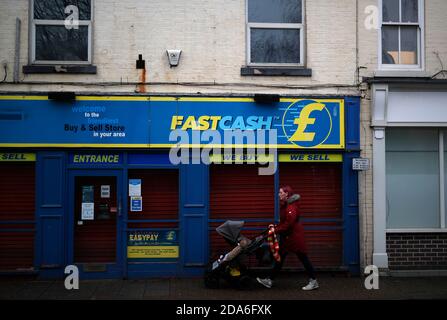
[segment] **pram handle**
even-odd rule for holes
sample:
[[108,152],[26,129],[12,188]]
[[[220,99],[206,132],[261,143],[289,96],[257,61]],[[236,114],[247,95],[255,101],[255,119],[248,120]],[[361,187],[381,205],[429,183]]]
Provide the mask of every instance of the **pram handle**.
[[263,236],[261,237],[266,238],[268,234],[269,230],[269,228],[266,228],[263,232],[259,233],[257,237],[256,235],[256,238],[260,237]]

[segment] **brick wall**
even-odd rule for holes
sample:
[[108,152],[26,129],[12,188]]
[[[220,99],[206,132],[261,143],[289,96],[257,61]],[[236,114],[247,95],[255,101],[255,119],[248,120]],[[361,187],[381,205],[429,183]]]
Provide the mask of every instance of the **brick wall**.
[[404,233],[392,233],[387,235],[387,250],[389,261],[389,268],[393,270],[399,270],[446,269],[447,267],[447,233],[420,233],[416,234]]

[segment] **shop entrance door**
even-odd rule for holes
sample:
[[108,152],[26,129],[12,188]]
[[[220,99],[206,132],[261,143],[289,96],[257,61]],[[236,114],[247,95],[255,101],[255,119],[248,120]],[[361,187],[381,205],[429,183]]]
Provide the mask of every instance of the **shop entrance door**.
[[71,205],[72,211],[71,218],[72,242],[71,261],[76,265],[81,266],[80,272],[91,273],[115,273],[120,274],[122,258],[121,245],[121,228],[122,220],[121,215],[122,211],[121,172],[113,170],[101,170],[95,171],[84,170],[70,172],[71,198]]

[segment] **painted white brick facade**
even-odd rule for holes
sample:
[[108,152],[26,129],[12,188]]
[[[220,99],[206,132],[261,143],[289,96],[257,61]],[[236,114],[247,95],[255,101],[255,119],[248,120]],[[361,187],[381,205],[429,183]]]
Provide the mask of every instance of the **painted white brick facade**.
[[[74,86],[54,86],[79,91],[135,92],[135,85],[116,85],[122,82],[136,83],[140,81],[140,71],[134,67],[140,53],[146,61],[146,91],[153,93],[208,93],[225,94],[267,92],[290,94],[355,94],[356,49],[355,0],[340,0],[336,1],[318,0],[306,1],[306,49],[307,67],[312,69],[312,78],[298,77],[253,77],[241,76],[241,67],[246,64],[246,17],[245,0],[191,1],[186,2],[177,0],[152,1],[138,0],[132,2],[113,0],[94,0],[93,64],[97,66],[97,75],[41,74],[20,74],[21,83],[33,83],[46,82],[42,85],[2,85],[1,91],[49,90],[47,83],[56,82],[67,82],[83,84]],[[16,17],[22,20],[20,68],[28,63],[28,0],[2,0],[0,4],[0,60],[7,60],[9,75],[7,81],[12,81]],[[170,68],[165,49],[182,49],[182,54],[178,68]],[[113,83],[113,86],[98,86],[97,83]],[[182,83],[189,85],[176,85]]]
[[[372,6],[378,8],[379,0],[358,0],[358,33],[360,77],[372,77],[376,75],[389,76],[432,76],[439,72],[442,68],[447,69],[447,21],[444,16],[447,11],[447,1],[441,0],[424,0],[425,20],[425,43],[423,43],[425,59],[425,69],[421,72],[394,72],[382,73],[378,72],[378,53],[379,37],[378,30],[365,28],[365,20],[369,22]],[[360,209],[361,265],[372,264],[373,244],[373,208],[372,169],[364,173],[359,176],[359,191]],[[370,127],[371,123],[371,93],[365,85],[362,91],[361,116],[361,156],[372,159],[372,131]]]
[[[438,72],[442,69],[440,59],[445,69],[447,68],[447,21],[445,18],[445,13],[447,9],[447,2],[443,0],[424,0],[425,22],[425,33],[424,31],[425,41],[424,46],[425,62],[424,60],[425,68],[420,76],[426,75],[431,76]],[[378,6],[379,0],[359,0],[359,44],[359,65],[366,68],[361,70],[361,75],[370,77],[373,76],[378,69],[378,46],[379,36],[377,30],[373,29],[369,30],[365,28],[365,21],[369,16],[364,10],[370,6]],[[397,74],[390,71],[389,75],[410,76],[414,76],[415,72],[401,73]]]

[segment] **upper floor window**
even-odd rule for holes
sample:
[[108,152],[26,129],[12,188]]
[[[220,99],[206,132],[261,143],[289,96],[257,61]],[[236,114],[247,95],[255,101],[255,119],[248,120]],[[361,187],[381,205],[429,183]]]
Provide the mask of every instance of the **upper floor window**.
[[31,0],[31,46],[30,44],[31,63],[38,64],[91,64],[92,22],[92,4],[93,0]]
[[265,66],[299,66],[303,65],[303,4],[304,0],[247,0],[247,59],[248,65]]
[[423,0],[381,0],[382,13],[381,34],[381,53],[379,56],[380,64],[383,69],[417,69],[422,68],[423,54],[422,47],[423,49]]

